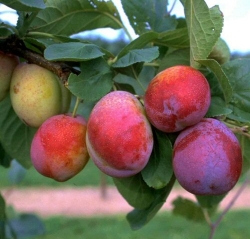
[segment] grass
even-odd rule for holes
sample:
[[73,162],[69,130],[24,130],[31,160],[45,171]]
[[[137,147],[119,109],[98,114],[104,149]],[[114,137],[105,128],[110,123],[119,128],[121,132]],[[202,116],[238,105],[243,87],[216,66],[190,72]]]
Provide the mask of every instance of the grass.
[[[121,215],[110,217],[86,218],[67,218],[57,217],[45,219],[44,221],[47,231],[45,235],[33,237],[32,239],[66,239],[70,238],[79,239],[95,239],[99,238],[106,239],[165,239],[204,239],[208,238],[209,232],[208,224],[194,223],[178,216],[175,216],[169,213],[158,213],[155,218],[151,222],[141,229],[136,231],[131,230],[128,223],[125,218],[125,215]],[[250,238],[250,229],[249,225],[250,211],[233,211],[226,215],[216,232],[214,239],[243,239]],[[242,220],[244,218],[247,220]]]
[[[20,187],[35,187],[46,186],[51,187],[74,186],[96,186],[100,185],[101,175],[100,171],[99,170],[94,164],[91,160],[86,166],[81,172],[71,179],[65,182],[56,182],[55,180],[45,177],[41,175],[32,167],[26,171],[24,178],[18,183],[19,188]],[[2,167],[0,167],[0,188],[3,187],[8,187],[14,185],[11,183],[10,176],[11,168],[7,169]],[[106,176],[105,178],[108,184],[113,184],[113,181],[111,177]],[[14,173],[13,175],[17,175],[19,173]]]

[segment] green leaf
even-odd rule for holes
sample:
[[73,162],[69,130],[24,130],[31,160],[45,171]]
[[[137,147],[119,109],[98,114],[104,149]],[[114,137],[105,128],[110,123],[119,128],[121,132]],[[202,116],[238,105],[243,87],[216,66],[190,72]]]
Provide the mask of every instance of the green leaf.
[[190,64],[190,49],[188,48],[186,49],[179,49],[165,55],[160,62],[160,63],[159,67],[158,72],[160,72],[167,68],[177,65],[185,65],[189,66]]
[[189,41],[187,28],[180,28],[182,29],[171,30],[163,33],[149,32],[144,33],[131,42],[121,50],[122,51],[118,54],[117,59],[119,59],[128,54],[131,50],[144,48],[146,46],[150,43],[166,46],[164,47],[183,48],[189,47]]
[[128,17],[130,24],[134,29],[135,33],[139,35],[147,31],[161,32],[176,28],[177,22],[175,16],[170,16],[167,12],[167,8],[168,0],[146,0],[142,1],[126,0],[122,0],[122,5],[125,12]]
[[128,213],[127,217],[128,223],[129,221],[130,226],[133,230],[137,230],[141,228],[147,224],[147,223],[153,219],[153,218],[161,208],[165,202],[173,187],[175,181],[175,177],[173,174],[172,177],[168,185],[161,189],[155,190],[154,191],[154,199],[150,206],[148,208],[144,209],[135,209],[132,211]]
[[14,159],[13,161],[12,159],[10,170],[9,168],[8,175],[9,179],[12,184],[17,184],[21,182],[24,178],[26,174],[27,170]]
[[188,199],[183,198],[183,197],[180,196],[174,200],[172,204],[173,204],[174,208],[173,209],[173,214],[176,215],[182,216],[189,220],[191,220],[197,222],[205,222],[205,220],[203,212],[201,207],[196,203]]
[[217,97],[212,97],[211,99],[211,103],[207,113],[205,117],[209,118],[214,117],[222,116],[226,116],[232,113],[232,110],[229,108],[225,106],[225,103],[221,98]]
[[237,134],[236,135],[240,143],[243,157],[243,164],[242,171],[242,175],[247,172],[250,168],[250,138],[247,137],[243,135]]
[[10,163],[12,159],[5,151],[0,142],[0,165],[1,165],[6,168],[8,168],[10,165]]
[[5,208],[6,204],[5,206],[5,201],[1,194],[0,195],[0,221],[4,221],[5,219]]
[[129,51],[127,54],[120,58],[113,64],[112,63],[112,67],[116,67],[118,68],[122,67],[126,67],[139,62],[150,62],[157,58],[159,56],[159,52],[158,47],[150,47],[152,48],[141,49],[137,49]]
[[6,208],[5,201],[1,194],[0,195],[0,238],[4,238],[2,239],[6,238],[5,235],[5,223],[6,219],[5,208]]
[[44,55],[47,60],[54,61],[81,61],[93,59],[103,56],[105,54],[100,51],[99,47],[93,44],[87,44],[79,42],[67,42],[69,43],[54,44],[47,47],[44,53]]
[[228,78],[221,67],[221,65],[216,61],[212,59],[205,59],[203,60],[198,60],[198,62],[207,67],[211,69],[212,71],[216,76],[223,92],[224,98],[226,103],[228,103],[231,101],[233,93],[232,87]]
[[215,6],[209,9],[205,1],[203,0],[181,0],[184,6],[184,10],[188,28],[190,40],[191,59],[190,60],[192,66],[199,69],[199,64],[195,61],[201,59],[206,59],[212,50],[218,39],[222,31],[223,23],[223,16],[218,6]]
[[0,22],[1,26],[0,24],[0,37],[2,38],[6,38],[11,35],[14,34],[13,28],[12,30],[10,26],[9,28],[7,24],[2,25],[2,22]]
[[15,218],[14,218],[8,221],[8,225],[7,229],[11,230],[9,229],[9,225],[13,231],[14,229],[15,235],[16,233],[17,238],[30,238],[45,234],[45,228],[44,224],[40,218],[33,214],[22,214]]
[[165,187],[169,182],[171,178],[173,173],[172,164],[172,145],[166,134],[158,130],[154,129],[154,147],[148,163],[141,173],[144,180],[148,185],[149,186],[158,189]]
[[181,29],[170,30],[166,32],[160,33],[158,37],[159,38],[154,41],[156,45],[157,44],[169,47],[176,48],[188,48],[190,47],[190,43],[188,33],[188,29],[186,28],[179,28]]
[[152,188],[148,187],[146,183],[143,180],[141,174],[137,174],[133,176],[125,178],[113,178],[115,185],[120,193],[129,204],[133,207],[139,209],[143,209],[148,207],[152,202],[154,198],[154,192]]
[[229,80],[233,90],[233,95],[232,99],[229,104],[229,108],[231,108],[233,112],[232,113],[229,117],[238,120],[242,122],[249,122],[250,116],[250,80],[249,82],[250,74],[250,59],[238,59],[231,61],[223,65],[223,69]]
[[31,12],[35,12],[45,8],[46,7],[43,0],[1,0],[0,2],[9,7],[18,11]]
[[217,208],[219,204],[224,198],[227,194],[222,194],[224,195],[196,195],[196,198],[202,208],[215,209]]
[[81,71],[80,75],[71,74],[68,80],[68,87],[72,94],[86,101],[94,101],[98,100],[112,90],[113,82],[113,73],[110,68],[106,61],[102,58],[95,59],[84,62],[81,63]]
[[6,97],[0,104],[0,141],[3,147],[11,158],[16,158],[23,167],[28,168],[31,166],[30,153],[30,148],[31,142],[37,129],[26,126],[17,116],[11,106],[10,98]]
[[107,1],[89,0],[91,1],[81,0],[76,0],[72,1],[64,0],[57,1],[51,0],[46,0],[46,9],[40,11],[36,18],[33,22],[31,26],[31,31],[40,32],[44,32],[53,34],[58,35],[71,35],[82,31],[91,30],[99,28],[103,28],[108,27],[116,29],[122,28],[121,20],[118,12],[113,2],[109,0]]

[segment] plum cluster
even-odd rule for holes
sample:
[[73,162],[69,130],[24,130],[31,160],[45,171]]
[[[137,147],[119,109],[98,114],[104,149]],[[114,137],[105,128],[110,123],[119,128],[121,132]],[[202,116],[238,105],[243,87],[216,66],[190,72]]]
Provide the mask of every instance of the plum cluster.
[[153,78],[147,88],[144,99],[144,108],[137,98],[127,92],[118,91],[109,93],[98,102],[91,113],[88,121],[86,141],[88,151],[95,164],[105,173],[113,177],[125,177],[133,175],[141,171],[149,161],[153,146],[152,125],[159,130],[166,133],[179,133],[173,147],[173,169],[178,182],[188,191],[197,195],[216,195],[223,194],[231,190],[238,180],[241,173],[242,163],[242,158],[240,145],[236,137],[231,130],[218,120],[210,118],[204,118],[210,105],[211,98],[210,87],[205,77],[200,71],[188,66],[175,66],[162,71]]
[[225,124],[218,120],[204,117],[208,110],[211,98],[209,85],[205,77],[200,71],[188,66],[174,66],[159,73],[150,83],[145,95],[145,107],[149,120],[155,127],[164,132],[168,133],[179,132],[173,147],[173,169],[178,182],[188,191],[197,195],[218,195],[223,194],[232,189],[238,180],[241,173],[242,165],[242,155],[240,145],[236,137],[232,132]]
[[177,137],[173,145],[173,155],[172,162],[175,175],[180,184],[188,191],[197,195],[217,195],[226,193],[233,188],[240,176],[242,167],[242,155],[240,145],[236,137],[228,127],[219,120],[205,117],[210,105],[211,99],[210,87],[207,80],[201,72],[189,66],[175,66],[164,70],[156,75],[149,84],[143,98],[137,97],[127,91],[114,91],[107,94],[96,103],[91,112],[88,121],[80,115],[74,116],[68,113],[71,100],[71,94],[68,90],[53,73],[35,64],[20,63],[17,57],[0,53],[0,79],[1,83],[0,92],[0,100],[4,100],[9,90],[12,107],[20,119],[27,125],[38,129],[32,141],[30,153],[32,162],[37,171],[43,175],[59,181],[65,181],[71,178],[82,170],[91,158],[99,169],[106,174],[113,177],[128,177],[139,173],[148,163],[154,146],[153,127],[165,133],[176,133]]

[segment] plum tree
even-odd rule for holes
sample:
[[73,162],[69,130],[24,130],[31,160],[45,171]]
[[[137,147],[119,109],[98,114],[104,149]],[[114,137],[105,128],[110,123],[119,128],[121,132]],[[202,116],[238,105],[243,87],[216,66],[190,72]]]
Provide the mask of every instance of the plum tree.
[[145,94],[145,109],[150,122],[158,129],[165,132],[174,132],[179,131],[188,126],[198,123],[205,115],[210,105],[211,98],[209,85],[206,79],[201,72],[189,66],[178,65],[166,69],[156,75],[149,84]]
[[71,99],[71,95],[69,91],[59,80],[57,76],[50,71],[46,69],[35,64],[20,63],[15,69],[13,73],[11,81],[10,94],[12,105],[16,113],[23,122],[28,125],[32,127],[38,127],[47,119],[51,116],[67,112],[69,108]]
[[15,68],[19,63],[19,59],[17,56],[4,53],[0,51],[0,101],[2,101],[7,95],[9,91],[12,74]]
[[32,162],[36,170],[41,174],[60,182],[65,181],[73,177],[83,169],[89,160],[89,156],[87,151],[85,138],[86,134],[86,120],[82,116],[78,115],[75,118],[70,115],[61,114],[59,115],[53,116],[46,120],[39,128],[32,141],[30,153]]
[[[170,1],[148,0],[141,1],[127,0],[120,1],[132,31],[127,28],[113,0],[97,1],[90,0],[68,1],[37,0],[35,1],[1,1],[5,5],[14,10],[11,14],[16,14],[17,18],[16,25],[2,19],[6,14],[1,14],[0,43],[0,51],[19,57],[21,64],[16,67],[11,78],[10,94],[0,102],[0,165],[6,168],[10,167],[13,159],[28,169],[32,164],[41,174],[59,181],[64,181],[73,176],[80,170],[91,156],[98,168],[112,177],[119,192],[134,209],[126,216],[131,228],[138,229],[147,224],[157,213],[171,194],[176,178],[190,191],[202,194],[193,200],[177,198],[173,203],[173,212],[194,221],[205,219],[211,231],[211,239],[215,230],[226,211],[221,211],[217,222],[210,217],[218,205],[225,195],[216,196],[206,195],[226,192],[232,188],[241,173],[243,181],[236,193],[236,199],[250,180],[250,149],[250,102],[249,91],[250,59],[230,59],[230,50],[224,41],[220,38],[225,21],[219,6],[209,7],[204,0],[194,1],[188,0],[180,2],[183,7],[184,16],[179,17],[174,14],[175,0],[170,7]],[[0,230],[0,238],[22,238],[22,230],[8,230],[11,220],[8,216],[4,195],[0,196],[0,217],[2,228],[7,230]],[[0,100],[6,96],[9,85],[7,74],[11,73],[5,63],[0,69]],[[88,32],[99,33],[101,28],[111,28],[122,33],[115,39],[97,38],[90,36]],[[73,109],[72,116],[67,115],[71,96],[75,104],[70,105]],[[223,124],[224,122],[236,135],[241,145],[241,155],[238,141]],[[90,120],[86,123],[79,123],[81,117],[73,115],[81,115]],[[18,171],[10,168],[11,174],[18,180]],[[206,117],[219,119],[223,122],[204,119]],[[245,162],[242,167],[242,154]],[[226,209],[231,208],[231,202]],[[124,44],[120,44],[123,37]]]
[[174,144],[173,159],[173,167],[175,175],[180,184],[188,191],[197,195],[218,195],[223,194],[231,190],[238,180],[241,173],[242,165],[242,154],[240,145],[236,137],[229,128],[226,127],[223,123],[218,120],[210,118],[206,118],[201,120],[199,123],[184,130],[179,134]]
[[88,150],[91,157],[100,170],[109,175],[115,177],[126,177],[134,175],[143,169],[148,162],[153,146],[153,137],[151,127],[145,115],[144,109],[139,101],[135,96],[128,92],[122,91],[117,91],[109,93],[105,96],[96,104],[91,113],[88,121],[86,141]]

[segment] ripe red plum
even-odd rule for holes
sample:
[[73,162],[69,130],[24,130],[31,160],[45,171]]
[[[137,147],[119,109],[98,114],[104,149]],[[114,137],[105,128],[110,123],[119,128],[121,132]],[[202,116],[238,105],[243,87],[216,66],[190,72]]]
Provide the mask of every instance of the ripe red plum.
[[138,99],[130,93],[123,91],[117,91],[109,93],[105,96],[96,104],[91,113],[88,121],[86,142],[89,154],[98,168],[106,174],[115,177],[128,177],[136,174],[144,168],[150,157],[153,146],[153,138],[151,126],[145,115],[144,109]]
[[157,74],[150,83],[145,94],[145,109],[150,122],[158,129],[164,132],[176,132],[181,130],[188,126],[198,123],[205,115],[210,105],[211,98],[210,91],[210,87],[204,75],[199,71],[189,66],[184,66],[178,65],[166,69]]
[[40,126],[33,139],[31,147],[31,159],[34,167],[39,173],[45,176],[61,182],[70,179],[82,170],[88,162],[89,158],[86,146],[86,120],[82,116],[78,115],[74,117],[62,114],[60,115],[53,116],[48,119]]
[[188,191],[197,195],[218,195],[226,193],[232,189],[238,181],[242,168],[242,154],[240,145],[236,137],[230,129],[225,124],[218,120],[210,118],[202,119],[199,123],[184,130],[179,134],[174,144],[173,163],[173,167],[175,175],[180,184]]

